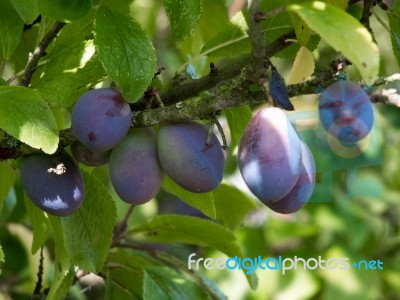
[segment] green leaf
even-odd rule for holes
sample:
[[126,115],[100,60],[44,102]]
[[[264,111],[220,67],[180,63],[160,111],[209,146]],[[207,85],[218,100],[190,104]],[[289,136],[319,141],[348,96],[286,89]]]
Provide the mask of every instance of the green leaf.
[[40,209],[35,205],[32,202],[28,197],[24,197],[25,206],[33,229],[33,240],[31,248],[31,253],[34,254],[42,247],[51,233],[51,229],[49,221],[46,214]]
[[379,69],[379,50],[377,46],[373,41],[371,35],[365,27],[360,22],[350,15],[343,11],[337,8],[318,1],[308,3],[291,5],[288,8],[299,15],[308,25],[311,29],[317,33],[334,49],[343,53],[359,70],[364,80],[368,83],[372,83],[378,75]]
[[[1,200],[0,209],[1,207],[0,214],[0,224],[3,224],[8,221],[9,217],[15,217],[15,213],[14,208],[17,212],[17,214],[21,212],[21,210],[25,210],[20,206],[24,206],[22,205],[17,205],[21,202],[17,202],[17,196],[15,190],[15,188],[10,188],[6,197]],[[22,212],[24,214],[25,212],[26,211]]]
[[216,249],[230,256],[234,256],[241,252],[236,242],[236,239],[232,232],[220,225],[210,221],[194,217],[177,215],[160,215],[138,226],[130,231],[132,233],[144,233],[149,240],[166,243],[182,243],[201,246],[208,246]]
[[32,89],[23,87],[9,86],[11,87],[0,87],[0,128],[4,129],[7,133],[34,148],[41,149],[48,154],[54,153],[57,149],[59,140],[56,122],[53,114],[50,108],[37,92]]
[[[25,30],[22,34],[20,41],[10,58],[11,63],[12,62],[14,70],[24,70],[26,66],[31,53],[32,53],[37,46],[39,37],[39,26],[32,26],[29,30]],[[11,82],[15,85],[16,83],[15,81]]]
[[9,164],[2,162],[0,162],[0,209],[2,206],[3,200],[5,199],[8,194],[10,189],[13,185],[15,180],[15,171]]
[[71,266],[68,272],[58,272],[56,273],[51,285],[50,288],[48,295],[47,294],[46,300],[51,300],[66,299],[67,293],[68,295],[69,290],[73,283],[75,278],[75,275],[74,268]]
[[225,184],[221,184],[214,192],[213,190],[214,199],[217,215],[217,219],[222,221],[223,224],[232,230],[236,229],[240,225],[244,218],[248,213],[256,208],[254,201],[247,195],[236,188],[232,186]]
[[[224,28],[229,21],[229,17],[228,12],[226,5],[226,0],[203,0],[202,6],[203,8],[202,14],[197,25],[203,39],[203,41],[207,41],[214,36],[216,32],[218,32]],[[214,30],[210,30],[211,27]],[[204,44],[204,42],[201,43]]]
[[102,80],[105,76],[105,72],[100,62],[96,59],[91,59],[83,68],[79,68],[73,75],[64,73],[58,74],[47,81],[43,80],[38,81],[37,84],[33,85],[44,99],[53,107],[68,107],[76,102],[79,97]]
[[390,29],[391,36],[392,52],[396,58],[398,64],[400,67],[400,19],[398,16],[400,13],[400,3],[399,1],[395,1],[393,7],[393,13],[387,13],[388,17]]
[[[201,51],[201,54],[206,55],[219,57],[234,56],[251,52],[252,46],[247,34],[248,26],[247,22],[248,16],[247,10],[242,10],[233,17],[224,29],[219,32],[205,44]],[[291,23],[289,15],[286,11],[273,17],[267,19],[262,22],[262,31],[265,32],[266,40],[267,44],[271,43],[274,40],[281,35],[287,32],[291,29]],[[273,0],[262,3],[266,4],[262,7],[263,11],[270,11],[282,5],[282,1]]]
[[[64,26],[60,33],[58,35],[56,39],[52,42],[52,46],[48,50],[48,56],[52,56],[61,51],[71,46],[87,40],[90,40],[94,38],[93,31],[94,26],[94,22],[96,11],[92,9],[86,16],[78,20],[68,24],[68,26]],[[42,31],[46,32],[50,29],[42,28]]]
[[9,59],[20,41],[23,30],[24,23],[13,6],[9,2],[8,0],[2,0],[0,3],[0,52],[4,58]]
[[229,126],[230,134],[231,141],[229,146],[231,149],[237,146],[244,130],[252,117],[252,113],[249,106],[240,106],[242,107],[224,109],[224,113],[226,118]]
[[[175,215],[159,215],[147,222],[138,226],[130,231],[130,233],[143,233],[147,239],[158,242],[165,243],[182,243],[201,246],[207,246],[218,250],[231,257],[237,256],[239,257],[243,257],[242,251],[236,243],[236,239],[233,233],[220,225],[210,221],[194,217]],[[257,287],[257,278],[253,272],[252,274],[247,276],[249,282],[252,288]]]
[[186,203],[199,210],[206,215],[212,218],[216,218],[216,213],[215,209],[213,196],[212,192],[206,193],[193,193],[186,190],[182,188],[178,185],[171,179],[166,175],[163,184],[163,188],[172,194],[176,196]]
[[172,35],[173,40],[178,41],[184,40],[187,36],[191,35],[202,13],[202,0],[184,0],[180,1],[170,0],[163,0],[162,2],[171,25]]
[[61,21],[74,21],[84,17],[84,16],[88,14],[91,9],[92,5],[91,4],[91,0],[78,0],[80,1],[74,0],[38,0],[38,7],[40,12],[44,15],[55,19]]
[[41,76],[36,78],[32,82],[31,87],[36,89],[45,100],[53,107],[68,107],[74,103],[78,97],[99,82],[105,77],[105,72],[100,63],[94,54],[95,48],[92,39],[81,43],[71,45],[49,57],[49,59],[44,68]]
[[19,15],[25,23],[30,24],[39,16],[39,12],[37,4],[37,0],[9,0]]
[[64,290],[63,285],[64,279],[71,273],[74,275],[70,261],[67,253],[65,247],[63,230],[61,224],[60,218],[50,215],[48,216],[52,231],[52,235],[54,240],[55,250],[55,263],[54,261],[55,269],[55,273],[53,281],[52,281],[48,295],[46,299],[61,299],[64,297],[58,297],[63,290]]
[[153,79],[156,63],[155,49],[146,33],[140,24],[127,16],[111,11],[104,7],[100,7],[96,15],[95,26],[95,43],[97,47],[99,58],[109,76],[114,80],[121,91],[125,99],[129,102],[135,102],[141,97]]
[[[118,249],[115,253],[110,253],[107,260],[109,267],[108,276],[111,280],[108,289],[108,299],[121,299],[121,295],[123,295],[128,299],[139,299],[143,297],[143,284],[144,268],[151,265],[156,266],[162,266],[163,264],[158,260],[143,251],[128,249]],[[134,277],[135,281],[132,281],[132,277]]]
[[251,52],[251,44],[248,38],[247,32],[248,28],[247,22],[242,12],[238,12],[231,20],[225,28],[219,32],[204,45],[201,51],[202,55],[219,56],[229,56],[242,54]]
[[116,220],[116,207],[107,190],[102,183],[97,178],[84,172],[85,192],[85,199],[79,210],[69,216],[61,218],[61,222],[63,230],[66,250],[72,263],[89,272],[99,272],[102,268],[108,253]]
[[[291,60],[295,59],[296,56],[301,47],[299,43],[293,42],[292,42],[289,46],[278,53],[274,56],[284,59],[288,59]],[[321,40],[320,36],[316,34],[312,34],[310,37],[308,42],[306,46],[308,50],[312,52],[313,51],[317,48]]]
[[[5,262],[4,258],[4,254],[1,244],[0,246],[0,262]],[[2,274],[2,270],[0,267],[0,276]]]
[[145,268],[143,288],[143,300],[152,299],[167,300],[172,299],[177,300],[182,299],[205,299],[208,297],[201,288],[193,282],[172,269],[164,266],[160,267],[150,266]]

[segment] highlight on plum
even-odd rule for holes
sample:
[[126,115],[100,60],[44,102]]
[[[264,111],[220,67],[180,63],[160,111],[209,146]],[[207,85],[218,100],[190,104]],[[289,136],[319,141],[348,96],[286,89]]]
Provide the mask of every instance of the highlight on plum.
[[67,216],[79,209],[84,199],[84,187],[83,178],[80,170],[76,163],[68,154],[64,153],[63,155],[34,154],[23,157],[21,161],[21,181],[24,189],[29,198],[37,207],[50,214],[57,216]]
[[299,176],[301,167],[301,142],[297,133],[282,110],[276,107],[259,110],[253,117],[247,126],[240,141],[238,153],[238,163],[240,171],[245,182],[254,195],[264,203],[272,203],[277,201],[289,193],[294,186]]
[[267,206],[276,212],[287,214],[296,212],[305,205],[310,198],[314,189],[316,172],[314,158],[308,146],[303,142],[295,129],[287,118],[283,110],[275,107],[262,109],[255,114],[246,128],[239,144],[238,159],[239,168],[244,181],[252,193]]

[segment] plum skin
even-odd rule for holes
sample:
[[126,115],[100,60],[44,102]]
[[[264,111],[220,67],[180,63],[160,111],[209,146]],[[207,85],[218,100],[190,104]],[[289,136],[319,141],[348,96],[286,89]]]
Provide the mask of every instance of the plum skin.
[[274,107],[260,110],[251,119],[244,132],[239,145],[238,156],[238,163],[241,174],[246,184],[254,195],[265,204],[276,202],[288,194],[292,190],[299,176],[301,168],[301,142],[300,138],[282,110]]
[[267,204],[269,208],[276,212],[284,214],[288,214],[293,213],[304,207],[310,198],[313,192],[315,184],[316,171],[315,162],[312,153],[307,145],[301,140],[302,156],[302,163],[301,168],[300,175],[294,186],[290,192],[284,197],[276,202]]
[[72,131],[79,141],[94,152],[104,152],[110,150],[122,140],[130,128],[131,122],[131,110],[129,104],[124,100],[119,92],[110,88],[103,88],[99,89],[91,90],[80,96],[73,108],[71,125]]
[[108,163],[111,151],[101,152],[94,152],[90,149],[81,143],[80,142],[76,142],[70,145],[71,152],[74,158],[79,162],[87,166],[94,167],[102,166],[103,165],[107,163]]
[[45,154],[34,154],[23,157],[21,161],[21,179],[22,185],[27,195],[35,205],[47,213],[57,216],[66,216],[71,214],[80,207],[84,199],[84,187],[83,178],[80,170],[76,163],[68,154],[65,153],[61,156],[52,156]]
[[144,128],[142,129],[131,129],[121,143],[116,146],[111,152],[109,163],[109,170],[111,182],[118,196],[124,201],[131,204],[143,204],[151,200],[159,191],[163,182],[164,174],[162,170],[157,157],[156,142],[156,137],[152,128]]
[[351,146],[366,137],[371,130],[374,120],[373,106],[367,93],[358,85],[350,81],[340,80],[326,88],[320,97],[319,110],[319,114],[322,125],[325,129],[345,146]]
[[225,162],[224,155],[219,140],[214,134],[212,135],[210,145],[207,145],[208,129],[205,125],[199,123],[187,121],[188,122],[181,122],[164,125],[159,129],[158,136],[158,155],[162,168],[169,177],[181,187],[193,193],[204,193],[209,192],[217,188],[223,179],[223,175]]

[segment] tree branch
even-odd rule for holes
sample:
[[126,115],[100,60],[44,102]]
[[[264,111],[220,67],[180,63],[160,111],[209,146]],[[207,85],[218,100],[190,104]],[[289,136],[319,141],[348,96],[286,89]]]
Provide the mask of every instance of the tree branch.
[[362,14],[360,21],[367,29],[371,34],[372,32],[372,30],[370,26],[370,22],[369,19],[371,15],[371,11],[374,0],[364,0],[364,2]]
[[[157,125],[163,123],[184,120],[190,120],[209,119],[214,112],[228,108],[237,107],[245,105],[255,105],[265,103],[267,98],[264,91],[251,92],[249,88],[252,82],[247,81],[245,73],[237,78],[233,79],[226,83],[228,87],[220,91],[213,95],[198,99],[191,99],[177,103],[163,108],[141,111],[137,111],[133,113],[133,125],[136,127],[147,127]],[[303,83],[287,86],[289,97],[309,94],[318,94],[320,89],[327,86],[336,80],[334,73],[330,71],[325,71],[314,74],[315,76]],[[41,151],[33,148],[4,133],[4,137],[0,139],[0,159],[14,159],[24,155],[35,153],[40,153]],[[60,132],[60,142],[59,149],[64,148],[77,140],[69,128]],[[388,77],[384,77],[378,78],[372,86],[373,88],[382,85],[400,80],[400,74],[395,74]],[[242,72],[246,73],[246,69]]]
[[45,55],[45,51],[49,45],[57,36],[60,31],[66,24],[62,22],[57,21],[46,35],[43,37],[38,46],[30,56],[24,72],[22,76],[21,85],[26,87],[29,86],[32,77],[34,72],[35,72],[40,59],[42,57]]
[[260,0],[251,0],[249,6],[249,13],[250,17],[248,21],[249,28],[248,33],[252,46],[252,66],[254,70],[253,77],[255,82],[264,75],[266,69],[264,65],[266,57],[266,53],[265,49],[266,47],[265,34],[262,30],[262,28],[257,16],[260,14]]
[[[159,93],[161,99],[166,106],[174,104],[199,95],[203,92],[211,89],[239,75],[243,68],[251,63],[252,57],[251,55],[246,55],[241,57],[230,64],[217,70],[217,72],[213,72],[198,79],[194,79],[183,83],[179,85],[173,85],[168,90]],[[288,40],[295,39],[295,32],[292,30],[285,34],[284,34],[275,40],[270,44],[266,46],[265,53],[265,57],[269,58],[275,55],[287,47],[291,44]],[[146,101],[143,96],[137,103],[131,105],[132,111],[138,111],[146,109],[145,108]]]

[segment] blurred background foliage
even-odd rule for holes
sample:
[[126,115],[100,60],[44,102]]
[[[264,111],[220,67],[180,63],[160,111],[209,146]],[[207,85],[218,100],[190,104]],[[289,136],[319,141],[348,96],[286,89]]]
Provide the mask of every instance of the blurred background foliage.
[[[317,184],[311,200],[303,209],[292,215],[279,215],[265,207],[248,192],[238,172],[236,158],[238,137],[251,116],[249,108],[242,108],[225,111],[221,118],[230,146],[227,155],[226,175],[223,184],[214,194],[218,222],[233,230],[246,257],[295,257],[309,258],[348,257],[350,261],[380,259],[385,270],[292,270],[283,275],[278,271],[257,271],[258,289],[251,289],[242,272],[238,271],[200,269],[200,272],[213,281],[229,299],[400,299],[400,169],[400,109],[394,106],[374,104],[376,121],[364,153],[352,158],[343,158],[333,151],[327,141],[327,137],[318,120],[318,95],[306,95],[292,100],[297,111],[288,114],[313,152],[318,170]],[[244,1],[220,0],[203,0],[203,13],[191,36],[177,44],[171,41],[169,23],[160,1],[136,0],[132,2],[105,0],[105,4],[122,13],[128,13],[141,23],[152,38],[158,56],[158,66],[166,67],[160,78],[162,88],[170,85],[177,71],[193,79],[209,73],[209,62],[223,66],[229,56],[249,52],[252,46],[244,40],[229,46],[217,56],[203,56],[205,44],[218,33],[226,29],[228,21],[241,7]],[[16,169],[18,164],[0,162],[0,195],[1,201],[0,238],[6,260],[1,265],[0,286],[0,299],[29,299],[38,276],[39,254],[30,255],[33,235]],[[126,269],[108,269],[109,274],[128,285],[137,285],[138,290],[142,289],[140,276],[132,277],[132,272],[147,264],[152,265],[154,274],[172,280],[180,278],[172,268],[162,269],[161,259],[152,257],[145,251],[112,249],[109,262],[126,264]],[[164,190],[157,196],[157,200],[135,208],[128,227],[134,228],[158,214],[175,213],[209,218]],[[177,257],[181,264],[169,261],[173,265],[185,268],[189,254],[195,252],[198,257],[225,257],[216,249],[178,244],[161,244],[144,241],[146,249],[156,249],[168,253],[167,261]],[[381,76],[398,72],[398,64],[390,44],[391,35],[371,16],[371,24],[381,55]],[[84,276],[70,291],[68,299],[103,299],[104,285],[113,284],[95,277],[86,281]],[[41,32],[46,30],[46,17],[36,29],[24,32],[22,41],[15,52],[14,65],[10,68],[9,73],[24,69],[25,61],[19,58],[26,57]],[[341,56],[322,41],[316,39],[312,48],[317,70],[328,69],[330,61]],[[298,46],[295,44],[271,59],[283,77],[288,78]],[[49,286],[54,274],[54,243],[51,237],[44,248],[44,286]],[[288,17],[277,15],[266,22],[268,36],[271,40],[290,29]],[[95,169],[81,167],[97,177],[113,192],[109,182],[107,166]],[[63,108],[53,108],[59,123],[69,128],[69,111]],[[128,207],[113,194],[117,208],[118,221],[123,219]],[[201,298],[205,295],[197,288],[185,283],[181,288]],[[361,79],[356,69],[349,66],[348,77],[355,81]],[[353,5],[347,11],[359,18],[361,11],[360,5]],[[263,1],[266,10],[279,6],[281,1]],[[115,288],[112,298],[119,299],[128,295]],[[386,13],[376,8],[376,13],[387,23]],[[236,120],[236,132],[230,132],[228,123]],[[76,25],[84,29],[85,18]],[[147,299],[157,299],[155,294]]]

